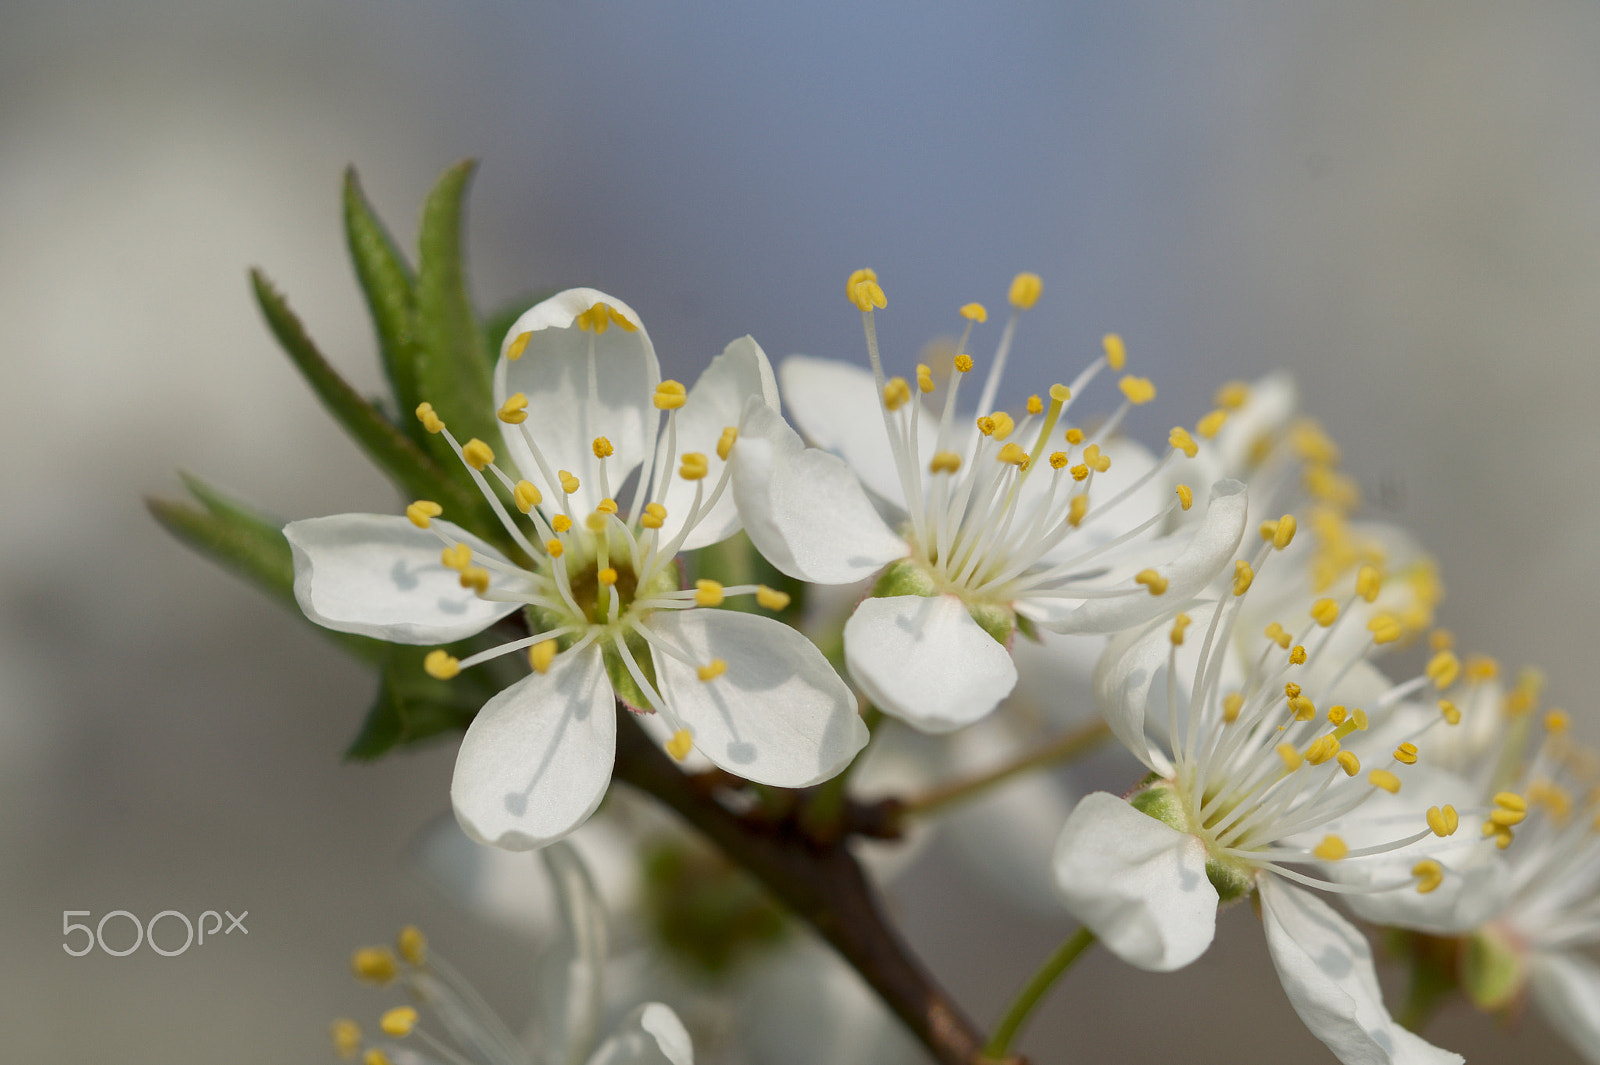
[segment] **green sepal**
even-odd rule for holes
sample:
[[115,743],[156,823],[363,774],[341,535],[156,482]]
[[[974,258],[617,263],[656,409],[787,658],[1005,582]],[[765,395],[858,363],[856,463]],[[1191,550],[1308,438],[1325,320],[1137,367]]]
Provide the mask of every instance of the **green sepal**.
[[1526,961],[1521,953],[1506,938],[1490,926],[1477,931],[1468,939],[1460,961],[1460,983],[1464,992],[1475,1005],[1486,1011],[1499,1010],[1511,1004],[1522,991],[1528,976]]
[[[613,644],[607,641],[602,650],[603,664],[617,698],[630,708],[640,712],[653,712],[654,704],[647,698]],[[624,636],[624,642],[634,661],[650,686],[659,692],[660,688],[649,646],[637,633],[630,631]]]
[[[480,438],[499,454],[503,448],[493,402],[492,365],[483,358],[485,341],[468,293],[462,247],[462,229],[465,193],[477,163],[469,159],[450,168],[442,176],[425,202],[420,223],[418,269],[415,287],[417,358],[414,375],[417,401],[429,401],[459,441]],[[430,438],[435,457],[454,468],[458,463],[442,436]]]
[[[1128,800],[1133,807],[1181,833],[1192,834],[1190,814],[1181,796],[1170,782],[1160,780],[1137,792]],[[1207,877],[1219,896],[1219,903],[1225,904],[1243,896],[1253,888],[1254,879],[1249,870],[1208,854],[1206,865]]]
[[[435,648],[381,643],[384,653],[380,667],[379,690],[354,741],[345,752],[345,758],[354,761],[373,761],[399,747],[409,746],[448,733],[464,731],[482,705],[502,688],[504,678],[488,664],[465,671],[447,682],[429,676],[422,665],[427,654]],[[479,648],[476,641],[464,641],[446,648],[453,656],[464,657]]]
[[1016,627],[1016,616],[1010,608],[997,603],[967,603],[967,607],[969,614],[977,625],[1004,647],[1009,647],[1011,637]]
[[677,839],[657,845],[644,860],[645,889],[643,893],[652,933],[667,953],[706,975],[720,975],[752,955],[781,941],[786,933],[785,913],[755,879],[717,852],[689,840]]
[[1035,622],[1020,614],[1014,614],[1016,629],[1027,639],[1035,643],[1042,643],[1042,638]]
[[938,586],[931,574],[914,560],[907,558],[891,563],[876,580],[870,593],[870,597],[890,597],[914,595],[928,597],[938,594]]
[[404,433],[421,448],[432,449],[428,433],[412,415],[422,398],[417,388],[417,366],[420,350],[415,330],[416,306],[414,273],[362,191],[355,168],[346,169],[343,193],[343,208],[346,242],[375,328],[381,359],[397,403],[396,421]]
[[279,521],[264,515],[227,496],[194,475],[179,470],[178,476],[201,507],[187,502],[146,497],[146,506],[159,524],[188,546],[261,590],[316,627],[317,631],[366,661],[380,661],[387,645],[380,641],[326,629],[305,618],[294,598],[292,553]]
[[451,479],[444,470],[406,437],[381,412],[346,383],[309,338],[297,316],[261,271],[252,269],[251,277],[255,295],[271,331],[330,413],[407,497],[432,499],[444,507],[446,517],[491,540],[504,540],[504,533],[480,494],[470,485]]

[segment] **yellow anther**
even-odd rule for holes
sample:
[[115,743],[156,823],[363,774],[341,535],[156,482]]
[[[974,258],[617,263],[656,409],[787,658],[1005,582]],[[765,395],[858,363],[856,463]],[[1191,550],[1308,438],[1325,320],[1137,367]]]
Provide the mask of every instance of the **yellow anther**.
[[573,523],[570,517],[564,514],[559,514],[552,518],[551,525],[555,532],[559,533],[563,533],[571,529]]
[[714,607],[722,605],[724,598],[724,587],[720,582],[709,579],[700,579],[696,582],[696,589],[695,600],[697,605],[703,607]]
[[766,610],[780,611],[786,609],[792,600],[790,594],[769,587],[765,585],[759,585],[756,592],[757,603]]
[[353,1020],[343,1018],[333,1021],[330,1027],[330,1035],[336,1052],[341,1059],[352,1060],[361,1048],[362,1036],[360,1027]]
[[727,662],[721,658],[713,658],[710,662],[697,670],[697,675],[702,682],[709,682],[723,675],[727,669]]
[[1397,641],[1403,634],[1403,629],[1395,618],[1387,614],[1380,614],[1369,620],[1367,627],[1372,634],[1374,643],[1380,645]]
[[610,515],[614,515],[618,513],[619,508],[617,503],[614,499],[606,498],[600,501],[596,507],[596,512]]
[[1081,456],[1083,463],[1096,472],[1104,473],[1109,470],[1111,463],[1110,457],[1102,453],[1098,445],[1092,444],[1085,448]]
[[1297,521],[1293,515],[1284,514],[1275,524],[1272,540],[1274,548],[1281,551],[1289,546],[1297,532]]
[[919,392],[925,394],[935,391],[935,382],[932,375],[932,368],[926,364],[919,363],[916,368],[916,375]]
[[1368,729],[1369,725],[1369,720],[1365,711],[1359,708],[1356,708],[1351,711],[1351,720],[1358,731],[1364,731]]
[[1135,575],[1134,582],[1147,588],[1152,596],[1158,596],[1164,593],[1168,586],[1168,580],[1153,569],[1144,569]]
[[445,427],[445,423],[438,416],[430,402],[423,402],[415,409],[415,415],[422,424],[427,432],[434,434],[440,433]]
[[1443,868],[1438,861],[1431,859],[1423,859],[1415,864],[1411,870],[1412,875],[1418,879],[1416,890],[1423,895],[1435,890],[1442,884],[1444,876]]
[[996,440],[1005,440],[1010,436],[1015,427],[1015,423],[1009,414],[1003,411],[995,411],[991,417],[993,425],[993,435]]
[[438,680],[450,680],[460,672],[460,664],[458,659],[450,655],[442,649],[436,649],[426,654],[423,665],[425,673]]
[[1223,699],[1223,718],[1225,723],[1231,724],[1237,720],[1242,710],[1245,700],[1240,692],[1228,692]]
[[1287,682],[1284,686],[1285,695],[1287,699],[1292,699],[1301,695],[1303,690],[1301,686],[1292,682]]
[[1069,445],[1075,446],[1081,443],[1084,438],[1084,434],[1082,430],[1077,428],[1068,428],[1065,432],[1064,438]]
[[1188,486],[1180,483],[1176,488],[1176,492],[1178,496],[1182,510],[1187,511],[1192,507],[1194,498],[1192,489]]
[[638,327],[616,308],[603,302],[598,302],[577,316],[576,323],[581,331],[603,334],[612,323],[629,332],[635,331]]
[[499,420],[508,424],[521,424],[526,420],[527,416],[526,408],[528,404],[528,398],[523,392],[518,392],[509,397],[496,412]]
[[1438,704],[1442,716],[1449,725],[1458,725],[1461,720],[1461,713],[1458,707],[1451,701],[1447,699],[1439,699]]
[[397,937],[397,947],[402,957],[414,967],[421,967],[426,961],[427,941],[420,929],[413,925],[407,925],[400,930]]
[[1248,384],[1241,381],[1229,381],[1219,388],[1214,397],[1214,401],[1217,406],[1229,411],[1237,409],[1249,400],[1250,390]]
[[1306,662],[1308,655],[1305,649],[1302,645],[1297,645],[1290,651],[1290,663],[1296,665],[1300,665]]
[[601,459],[607,458],[614,454],[614,447],[609,439],[603,436],[595,438],[592,443],[592,449],[596,458]]
[[1036,393],[1029,396],[1026,402],[1026,410],[1029,415],[1037,415],[1041,414],[1044,408],[1043,401]]
[[1556,709],[1551,709],[1544,714],[1543,722],[1547,731],[1551,733],[1566,733],[1570,727],[1570,717],[1564,710]]
[[1355,589],[1358,596],[1368,603],[1374,602],[1381,590],[1383,581],[1381,572],[1373,565],[1364,565],[1358,570]]
[[408,1036],[415,1028],[419,1019],[418,1010],[409,1006],[399,1006],[386,1011],[380,1018],[379,1027],[387,1035],[397,1038]]
[[352,956],[352,970],[358,979],[378,984],[386,984],[398,974],[398,963],[393,953],[386,947],[367,947],[356,950]]
[[1080,495],[1072,498],[1069,505],[1068,520],[1069,525],[1075,528],[1079,526],[1086,516],[1089,508],[1088,496]]
[[663,526],[667,513],[666,509],[661,503],[648,503],[644,509],[644,513],[640,518],[640,523],[644,528],[659,529]]
[[1410,742],[1401,742],[1392,754],[1395,760],[1408,765],[1416,764],[1418,757],[1418,748]]
[[1519,718],[1531,712],[1536,705],[1543,686],[1543,676],[1536,669],[1523,669],[1519,674],[1516,687],[1506,695],[1503,706],[1504,713],[1510,718]]
[[440,516],[443,508],[437,503],[429,500],[417,500],[406,507],[405,515],[415,527],[426,529],[430,527],[432,518]]
[[954,367],[956,371],[964,374],[971,371],[974,364],[970,355],[963,353],[956,355],[954,359]]
[[564,546],[560,540],[552,537],[545,542],[546,553],[552,558],[558,558],[562,556],[564,552]]
[[1233,596],[1242,596],[1247,592],[1253,582],[1254,576],[1253,568],[1244,560],[1236,560],[1234,566],[1234,575],[1231,588]]
[[1042,280],[1037,274],[1030,272],[1022,272],[1017,274],[1011,282],[1008,298],[1011,305],[1020,310],[1030,310],[1036,303],[1042,293]]
[[720,460],[727,461],[738,435],[738,429],[734,426],[725,426],[721,433],[716,448],[716,452]]
[[1281,649],[1287,650],[1292,642],[1292,637],[1277,621],[1268,625],[1264,631],[1264,635],[1270,640],[1278,644]]
[[1308,462],[1331,466],[1337,465],[1340,457],[1338,447],[1326,434],[1318,423],[1310,419],[1302,419],[1292,427],[1289,436],[1290,445],[1301,458]]
[[687,757],[693,747],[691,733],[686,729],[677,729],[666,745],[666,749],[670,756],[680,762]]
[[958,453],[951,451],[936,451],[931,459],[929,468],[931,473],[954,473],[958,471],[961,465],[961,457]]
[[1341,750],[1336,757],[1336,761],[1349,777],[1353,777],[1359,773],[1361,768],[1359,759],[1351,750]]
[[1316,623],[1325,628],[1331,626],[1337,619],[1339,615],[1339,604],[1331,598],[1322,598],[1315,602],[1310,611],[1311,616]]
[[473,566],[462,570],[459,577],[460,587],[471,589],[481,595],[487,593],[490,583],[490,574],[486,568]]
[[1505,849],[1513,841],[1514,835],[1510,827],[1498,825],[1491,821],[1485,821],[1481,833],[1486,837],[1494,837],[1495,844],[1500,849]]
[[393,1065],[392,1059],[382,1050],[376,1047],[371,1047],[366,1050],[363,1056],[363,1065]]
[[558,652],[558,645],[555,639],[547,639],[531,646],[528,651],[530,667],[539,674],[547,673]]
[[1436,628],[1428,634],[1428,645],[1430,650],[1436,652],[1454,649],[1455,643],[1455,636],[1450,630],[1443,628]]
[[480,439],[472,438],[462,447],[462,458],[474,470],[482,470],[494,462],[495,456],[491,447]]
[[1147,378],[1129,375],[1120,379],[1119,388],[1127,400],[1134,405],[1142,405],[1154,399],[1156,395],[1156,389],[1152,381]]
[[1286,769],[1290,771],[1298,770],[1304,761],[1303,757],[1297,749],[1288,743],[1280,743],[1276,748],[1277,753],[1283,762]]
[[1460,673],[1461,665],[1460,661],[1452,651],[1443,650],[1436,653],[1430,660],[1425,669],[1426,674],[1436,687],[1442,690],[1454,684]]
[[1349,849],[1347,845],[1339,836],[1329,834],[1311,851],[1315,856],[1323,860],[1336,861],[1345,857],[1348,853]]
[[1453,806],[1447,805],[1442,807],[1436,806],[1430,807],[1426,813],[1426,822],[1431,831],[1438,837],[1447,837],[1454,834],[1459,826],[1459,815]]
[[1524,797],[1517,793],[1508,791],[1502,791],[1494,794],[1493,801],[1496,806],[1509,811],[1526,812],[1527,808],[1527,803]]
[[1179,426],[1173,428],[1169,433],[1169,445],[1175,450],[1182,451],[1188,458],[1194,458],[1198,453],[1198,444],[1187,430]]
[[1019,468],[1026,468],[1028,464],[1028,453],[1014,442],[1008,442],[1002,446],[997,455],[997,460],[1002,463],[1013,465]]
[[532,508],[542,502],[542,494],[537,487],[527,480],[520,480],[515,486],[513,490],[514,501],[520,512],[525,514],[530,512]]
[[1214,438],[1223,426],[1228,418],[1228,411],[1218,409],[1210,412],[1198,420],[1195,431],[1204,439],[1208,440]]
[[897,410],[911,399],[912,394],[908,383],[905,378],[897,376],[886,382],[883,391],[883,403],[891,411]]
[[1346,708],[1342,705],[1335,705],[1330,707],[1327,713],[1327,718],[1330,723],[1337,726],[1343,724],[1348,716]]
[[847,286],[847,297],[858,309],[865,313],[869,312],[875,308],[881,309],[886,306],[886,297],[873,272],[869,270],[863,271],[859,270],[851,275],[851,279]]
[[1052,469],[1059,470],[1065,468],[1070,460],[1068,455],[1064,452],[1058,451],[1053,451],[1048,458]]
[[976,302],[970,302],[959,308],[960,316],[977,323],[983,323],[987,321],[987,311],[984,305]]
[[681,383],[675,380],[664,380],[658,384],[652,398],[653,405],[660,410],[674,410],[683,407],[687,399],[686,389]]
[[1381,769],[1371,771],[1368,775],[1368,780],[1372,785],[1392,794],[1398,793],[1401,788],[1401,780],[1392,772]]
[[1171,643],[1175,646],[1183,645],[1185,629],[1191,622],[1190,617],[1182,612],[1175,616],[1170,633]]
[[1313,765],[1320,765],[1330,760],[1341,751],[1341,746],[1337,737],[1329,734],[1318,738],[1308,745],[1303,754],[1307,762]]
[[570,495],[578,491],[580,484],[579,479],[568,471],[564,470],[558,470],[558,479],[562,489],[565,494]]
[[1083,481],[1087,479],[1090,471],[1087,465],[1080,464],[1071,468],[1069,472],[1075,481]]
[[1498,662],[1490,656],[1475,655],[1466,660],[1464,668],[1468,682],[1475,683],[1482,682],[1494,679],[1499,676],[1500,668]]
[[1495,825],[1509,828],[1522,822],[1527,816],[1525,811],[1501,809],[1495,809],[1490,812],[1489,819]]
[[695,452],[689,452],[682,455],[679,473],[681,478],[691,481],[700,480],[706,477],[708,473],[708,465],[706,457],[703,453]]
[[1297,694],[1287,699],[1287,706],[1297,721],[1310,721],[1316,717],[1316,709],[1313,701],[1302,695]]
[[1104,334],[1102,341],[1102,345],[1104,356],[1109,367],[1114,371],[1121,371],[1126,365],[1126,348],[1122,337],[1114,333]]
[[597,582],[601,585],[608,587],[614,586],[617,582],[619,578],[618,571],[612,567],[605,567],[598,570],[596,576]]
[[472,548],[465,543],[457,543],[441,551],[441,563],[446,567],[464,573],[472,561]]
[[507,349],[506,355],[508,359],[514,361],[520,359],[533,336],[533,332],[522,332],[510,344]]

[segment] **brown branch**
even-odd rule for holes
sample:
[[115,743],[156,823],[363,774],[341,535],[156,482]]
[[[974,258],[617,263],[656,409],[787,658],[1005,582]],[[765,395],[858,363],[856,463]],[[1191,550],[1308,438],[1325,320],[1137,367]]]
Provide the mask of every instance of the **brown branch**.
[[[938,985],[883,917],[873,890],[842,840],[823,843],[807,836],[792,820],[773,823],[739,817],[716,800],[703,782],[685,775],[647,736],[628,712],[620,707],[615,777],[651,794],[678,813],[819,932],[874,989],[942,1065],[980,1065],[989,1061],[983,1055],[984,1036]],[[1022,1058],[1009,1058],[1005,1065],[1023,1065]]]

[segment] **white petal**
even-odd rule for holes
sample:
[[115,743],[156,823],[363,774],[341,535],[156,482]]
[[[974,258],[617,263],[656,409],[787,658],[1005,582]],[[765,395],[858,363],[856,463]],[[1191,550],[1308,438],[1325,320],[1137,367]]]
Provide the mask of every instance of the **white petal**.
[[[581,485],[571,502],[579,514],[591,512],[602,497],[593,450],[593,439],[603,436],[611,441],[615,452],[606,462],[613,493],[654,444],[657,415],[651,400],[661,375],[653,346],[637,314],[628,305],[596,289],[577,288],[563,291],[525,312],[508,331],[495,372],[494,401],[498,405],[518,391],[528,396],[527,418],[521,427],[504,425],[502,435],[519,471],[552,498],[559,498],[562,488],[544,479],[522,432],[529,430],[552,471],[564,469],[578,476]],[[575,325],[575,318],[599,301],[610,305],[639,327],[631,332],[612,324],[603,334],[582,331]],[[519,360],[508,359],[505,353],[518,336],[533,333]],[[594,347],[594,394],[590,395],[590,344]],[[449,411],[439,412],[448,423]]]
[[[780,367],[784,398],[797,427],[811,445],[840,455],[870,490],[901,511],[906,508],[905,490],[898,472],[875,381],[869,370],[842,361],[797,355],[785,358]],[[915,473],[921,479],[935,450],[938,416],[924,406],[920,418]]]
[[1591,1065],[1600,1065],[1600,968],[1579,954],[1564,952],[1542,952],[1533,955],[1530,976],[1532,994],[1548,1020]]
[[[779,405],[777,384],[765,354],[749,335],[733,341],[711,362],[690,391],[684,406],[675,413],[678,456],[695,451],[706,455],[708,474],[702,482],[707,493],[715,486],[725,465],[716,452],[724,428],[738,426],[747,402],[753,398],[775,411]],[[740,528],[738,512],[731,492],[725,491],[686,537],[681,550],[691,550],[726,539]],[[688,516],[694,496],[694,483],[676,476],[676,470],[669,471],[664,503],[668,514],[659,535],[664,543],[673,539]]]
[[656,668],[667,704],[689,730],[696,748],[725,770],[757,782],[782,787],[805,787],[836,776],[864,746],[869,736],[850,691],[818,649],[798,631],[771,618],[727,610],[695,609],[683,611],[658,611],[646,622],[651,630],[701,664],[718,657],[728,664],[725,673],[709,682],[699,680],[696,668],[664,654],[655,654]]
[[[442,542],[430,531],[417,528],[407,518],[389,515],[345,514],[292,522],[283,529],[294,559],[296,600],[308,618],[328,628],[398,643],[426,645],[452,642],[470,636],[518,609],[519,604],[486,601],[459,584],[459,573],[441,564]],[[480,539],[447,522],[436,520],[435,527],[472,547],[474,553],[504,562],[504,556]]]
[[1218,897],[1205,872],[1206,852],[1202,842],[1135,809],[1124,800],[1103,791],[1082,798],[1062,829],[1054,854],[1055,885],[1068,909],[1122,960],[1148,971],[1171,971],[1187,965],[1205,952],[1214,937]]
[[560,935],[540,954],[538,975],[541,1033],[546,1042],[545,1060],[552,1065],[580,1065],[596,1045],[605,1008],[603,972],[609,951],[605,913],[593,881],[574,847],[560,840],[540,852],[560,912]]
[[671,1008],[660,1002],[649,1002],[632,1012],[616,1033],[607,1039],[589,1060],[588,1065],[693,1065],[694,1057],[690,1037],[682,1022]]
[[1151,551],[1171,550],[1171,558],[1154,566],[1169,583],[1163,595],[1134,594],[1112,598],[1087,599],[1075,606],[1071,598],[1043,598],[1018,601],[1017,609],[1052,631],[1082,633],[1119,631],[1177,609],[1208,585],[1236,553],[1248,520],[1248,498],[1243,483],[1230,480],[1214,484],[1204,518],[1191,534],[1187,530],[1151,545],[1137,545],[1138,562],[1129,561],[1135,551],[1121,558],[1114,552],[1102,561],[1111,568],[1104,581],[1115,584],[1119,578],[1130,580],[1134,568],[1144,568],[1145,558]]
[[1018,674],[1008,651],[974,621],[960,599],[952,595],[875,597],[863,600],[844,627],[845,660],[853,680],[878,708],[927,732],[946,732],[970,723],[989,713],[1014,687]]
[[838,457],[805,446],[779,415],[763,404],[753,402],[747,407],[733,455],[733,493],[745,530],[761,554],[785,574],[818,584],[850,583],[868,577],[889,562],[908,555],[908,545],[883,522],[850,469]]
[[1394,1022],[1384,1007],[1368,944],[1357,930],[1317,897],[1267,873],[1258,879],[1262,916],[1269,951],[1290,1003],[1312,1034],[1324,1042],[1345,1065],[1444,1065],[1463,1061],[1461,1056],[1433,1046]]
[[480,710],[467,731],[457,757],[451,791],[456,816],[467,834],[481,842],[514,850],[535,849],[562,837],[585,821],[602,800],[610,780],[615,750],[615,700],[598,649],[592,646],[576,653],[560,653],[546,674],[534,673],[494,697]]

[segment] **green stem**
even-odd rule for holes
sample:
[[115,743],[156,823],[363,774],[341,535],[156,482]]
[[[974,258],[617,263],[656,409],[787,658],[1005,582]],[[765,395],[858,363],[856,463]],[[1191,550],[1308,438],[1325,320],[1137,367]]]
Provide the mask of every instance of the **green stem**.
[[1087,927],[1083,927],[1052,954],[1021,990],[996,1026],[984,1049],[985,1058],[1004,1060],[1009,1052],[1011,1043],[1033,1011],[1056,982],[1096,938]]
[[976,797],[1016,776],[1035,769],[1073,760],[1090,752],[1111,735],[1105,721],[1098,721],[1060,737],[1026,756],[979,775],[950,783],[903,802],[900,813],[904,817],[920,816],[939,811],[946,806]]
[[[867,752],[865,748],[844,770],[829,780],[808,790],[800,812],[799,820],[802,828],[812,840],[831,844],[841,838],[845,830],[845,813],[848,802],[848,785],[851,774],[864,759]],[[876,707],[866,703],[860,716],[874,737],[882,714]]]

